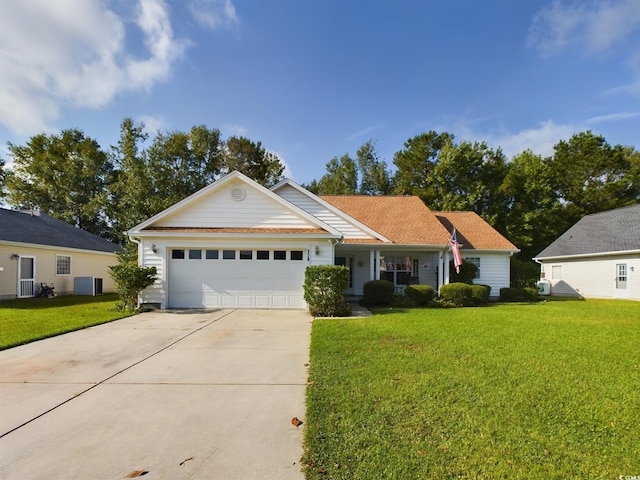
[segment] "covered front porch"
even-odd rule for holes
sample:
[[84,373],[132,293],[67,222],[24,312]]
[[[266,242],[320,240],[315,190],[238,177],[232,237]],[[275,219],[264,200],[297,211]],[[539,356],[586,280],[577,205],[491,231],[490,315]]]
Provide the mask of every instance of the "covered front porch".
[[363,285],[370,280],[388,280],[395,285],[396,293],[401,294],[408,285],[431,285],[437,293],[440,286],[449,282],[449,263],[450,255],[448,249],[392,248],[381,248],[378,244],[374,249],[369,246],[340,245],[335,247],[334,256],[334,264],[346,266],[350,269],[350,283],[346,294],[355,295],[363,295]]

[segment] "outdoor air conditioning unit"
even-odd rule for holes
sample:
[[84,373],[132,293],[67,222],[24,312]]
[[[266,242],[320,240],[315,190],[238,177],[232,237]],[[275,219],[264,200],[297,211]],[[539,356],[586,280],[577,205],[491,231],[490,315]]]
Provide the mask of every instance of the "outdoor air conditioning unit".
[[89,295],[91,296],[102,295],[103,291],[103,278],[87,277],[74,277],[74,295]]

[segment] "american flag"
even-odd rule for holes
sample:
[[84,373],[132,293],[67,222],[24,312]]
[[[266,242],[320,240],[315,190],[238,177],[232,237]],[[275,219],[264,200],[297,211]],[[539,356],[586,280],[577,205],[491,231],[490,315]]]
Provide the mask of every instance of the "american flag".
[[459,245],[457,241],[456,229],[454,227],[453,233],[449,241],[453,257],[455,269],[458,274],[460,273],[460,266],[462,262]]

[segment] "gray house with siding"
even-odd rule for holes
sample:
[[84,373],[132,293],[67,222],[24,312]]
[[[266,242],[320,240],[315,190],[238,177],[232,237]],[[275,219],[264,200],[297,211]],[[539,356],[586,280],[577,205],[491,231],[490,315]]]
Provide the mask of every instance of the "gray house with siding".
[[585,216],[535,257],[534,260],[541,265],[541,278],[551,283],[551,295],[591,298],[612,298],[640,300],[640,204],[597,213]]

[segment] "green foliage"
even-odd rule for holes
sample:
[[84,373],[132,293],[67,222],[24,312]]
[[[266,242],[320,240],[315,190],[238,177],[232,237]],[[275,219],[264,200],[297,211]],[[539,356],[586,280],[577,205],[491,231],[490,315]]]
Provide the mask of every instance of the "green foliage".
[[8,151],[13,160],[13,172],[6,180],[9,204],[17,208],[36,208],[44,213],[95,234],[113,240],[107,220],[105,209],[108,195],[107,187],[111,177],[113,166],[108,157],[96,141],[86,136],[79,129],[62,130],[61,135],[49,135],[41,134],[31,137],[25,147],[8,143]]
[[118,255],[119,263],[109,267],[109,274],[115,283],[115,289],[119,296],[122,302],[122,309],[132,311],[137,308],[139,295],[144,289],[150,286],[155,282],[157,273],[155,267],[144,267],[138,266],[136,261],[132,261],[130,255],[124,254]]
[[464,260],[460,266],[460,272],[458,273],[456,272],[453,261],[450,261],[449,277],[451,283],[461,283],[472,284],[479,268],[473,263]]
[[344,293],[349,285],[349,268],[342,266],[328,265],[308,266],[305,271],[304,290],[304,298],[308,305],[310,313],[314,316],[328,317],[343,316],[348,316],[351,310],[350,305],[346,303]]
[[316,193],[324,195],[344,195],[355,194],[357,190],[357,166],[354,160],[346,153],[340,158],[335,157],[326,164],[326,168],[327,172],[313,188]]
[[395,292],[395,287],[392,282],[385,280],[373,280],[366,282],[363,286],[363,296],[361,300],[361,303],[366,306],[387,306],[391,304],[393,296]]
[[429,285],[410,285],[405,288],[404,294],[413,301],[416,305],[421,306],[426,305],[433,300],[434,294],[434,289]]
[[266,150],[260,141],[254,142],[245,137],[231,137],[226,141],[222,150],[222,167],[223,172],[228,173],[234,171],[238,171],[259,183],[267,187],[272,186],[282,179],[282,175],[284,171],[284,165],[274,153]]
[[505,302],[529,302],[539,300],[537,288],[532,287],[515,288],[508,287],[500,289],[500,301]]
[[472,303],[475,305],[482,305],[488,303],[491,287],[487,285],[477,285],[471,285],[472,299]]
[[640,468],[638,361],[637,349],[640,339],[636,301],[587,301],[547,302],[535,305],[499,304],[491,308],[440,310],[387,310],[368,318],[314,322],[311,345],[303,462],[308,480],[385,479],[452,479],[456,478],[521,479],[601,478],[614,479]]
[[512,256],[510,263],[510,279],[511,287],[517,288],[532,287],[536,286],[537,282],[540,277],[540,265],[529,259],[521,260],[519,256]]
[[459,307],[469,306],[473,304],[472,288],[470,284],[456,282],[440,286],[439,294],[440,298],[444,300],[449,301]]
[[374,142],[370,139],[357,150],[357,163],[360,176],[360,185],[357,193],[364,195],[385,195],[389,193],[391,184],[388,170],[385,163],[379,160],[379,157],[375,149]]

